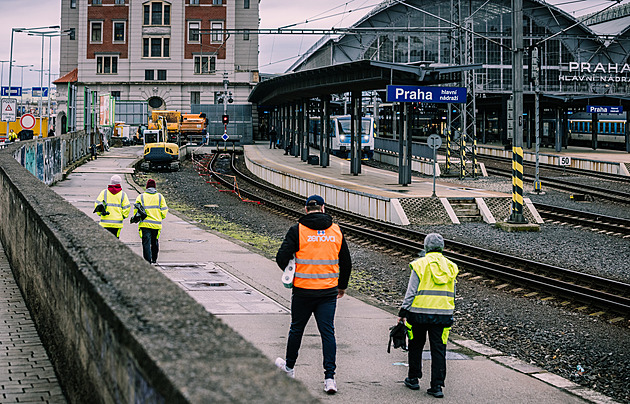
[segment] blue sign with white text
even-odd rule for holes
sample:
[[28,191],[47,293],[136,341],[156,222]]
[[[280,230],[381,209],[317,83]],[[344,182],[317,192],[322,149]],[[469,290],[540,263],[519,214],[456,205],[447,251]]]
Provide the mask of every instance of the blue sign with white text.
[[[48,95],[48,87],[32,87],[31,94],[33,96],[38,96],[47,97]],[[43,88],[43,94],[40,94],[42,91]]]
[[4,85],[1,89],[1,95],[4,96],[21,96],[22,94],[22,87],[11,87],[11,91],[9,94],[9,87]]
[[397,85],[387,85],[387,102],[412,102],[435,103],[465,103],[467,94],[466,88],[460,87],[426,87]]
[[588,105],[586,109],[587,113],[595,113],[616,114],[620,114],[624,111],[622,106],[592,106]]

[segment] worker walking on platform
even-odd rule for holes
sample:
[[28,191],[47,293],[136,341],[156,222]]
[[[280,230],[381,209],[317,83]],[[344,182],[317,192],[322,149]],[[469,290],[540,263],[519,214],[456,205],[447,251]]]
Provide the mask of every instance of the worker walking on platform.
[[100,216],[100,220],[99,224],[118,238],[123,227],[123,220],[130,215],[130,204],[126,193],[122,191],[121,178],[119,175],[113,175],[110,179],[110,183],[107,188],[101,191],[95,202],[95,207],[94,212]]
[[[148,179],[146,186],[146,191],[137,197],[135,203],[141,205],[146,213],[146,217],[139,221],[139,233],[142,240],[143,254],[144,259],[151,263],[156,263],[159,250],[159,238],[161,234],[162,224],[162,220],[167,216],[168,210],[167,204],[163,195],[156,190],[156,182],[152,179]],[[134,207],[134,217],[138,209]]]
[[275,129],[276,128],[272,126],[270,132],[269,130],[269,135],[270,145],[269,147],[271,150],[272,146],[274,150],[276,148],[277,138],[277,133]]
[[431,376],[430,387],[426,392],[435,397],[440,398],[444,396],[442,389],[446,375],[446,346],[453,319],[456,277],[458,273],[457,265],[443,256],[444,242],[443,237],[435,232],[425,236],[424,243],[426,255],[410,263],[411,273],[406,294],[399,313],[399,320],[407,323],[409,340],[408,349],[408,376],[403,383],[410,389],[419,390],[419,381],[422,377],[422,352],[428,332],[431,355]]
[[337,393],[337,387],[334,378],[336,367],[336,344],[334,328],[334,318],[338,299],[344,296],[349,280],[352,266],[350,253],[345,239],[338,225],[333,223],[331,216],[325,213],[323,197],[313,194],[307,199],[305,209],[307,214],[301,218],[298,223],[290,228],[276,256],[277,263],[283,270],[295,256],[295,272],[291,305],[291,322],[286,351],[286,359],[276,358],[275,365],[292,377],[296,377],[294,369],[305,328],[312,314],[315,317],[322,341],[324,376],[324,391],[329,394]]

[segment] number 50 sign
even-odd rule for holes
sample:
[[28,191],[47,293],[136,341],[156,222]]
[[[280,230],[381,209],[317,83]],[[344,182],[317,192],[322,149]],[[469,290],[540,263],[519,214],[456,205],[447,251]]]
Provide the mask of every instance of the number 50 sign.
[[570,166],[571,164],[571,157],[565,156],[560,156],[559,159],[559,165],[562,166]]

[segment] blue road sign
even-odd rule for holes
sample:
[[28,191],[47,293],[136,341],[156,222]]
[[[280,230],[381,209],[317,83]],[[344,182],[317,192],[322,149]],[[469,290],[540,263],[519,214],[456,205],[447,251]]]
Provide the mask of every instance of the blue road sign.
[[41,96],[46,97],[48,96],[48,87],[32,87],[31,94],[33,96],[40,96],[40,94],[43,88],[43,93]]
[[229,137],[228,135],[224,133],[222,136],[222,139],[225,141],[227,141]]
[[466,88],[460,87],[426,87],[397,85],[387,85],[387,102],[412,102],[435,103],[466,103]]
[[592,106],[588,105],[586,111],[589,113],[595,113],[616,114],[620,114],[624,111],[622,106]]
[[22,87],[11,87],[11,91],[9,94],[9,87],[4,85],[1,89],[1,95],[4,96],[21,96],[22,94]]

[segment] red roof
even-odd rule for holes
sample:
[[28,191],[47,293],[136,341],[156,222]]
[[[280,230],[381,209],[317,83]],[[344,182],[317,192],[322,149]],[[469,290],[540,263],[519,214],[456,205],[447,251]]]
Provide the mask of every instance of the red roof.
[[73,82],[77,82],[78,80],[78,68],[75,68],[75,69],[54,81],[53,80],[53,84],[60,84]]

